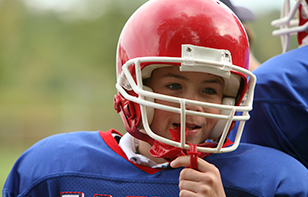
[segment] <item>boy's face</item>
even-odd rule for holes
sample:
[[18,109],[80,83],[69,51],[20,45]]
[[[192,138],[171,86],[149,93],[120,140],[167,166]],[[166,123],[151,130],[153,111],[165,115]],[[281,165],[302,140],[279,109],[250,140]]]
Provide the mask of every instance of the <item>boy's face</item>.
[[[153,72],[151,78],[146,81],[146,85],[152,88],[154,92],[167,95],[194,100],[220,104],[222,102],[224,82],[222,78],[211,74],[196,72],[180,72],[178,66],[171,66],[155,69]],[[186,126],[188,129],[186,143],[201,144],[207,139],[208,139],[217,120],[198,116],[186,116]],[[154,117],[150,128],[158,135],[171,139],[169,129],[175,129],[176,127],[180,127],[180,114],[162,110],[155,109]],[[186,109],[217,114],[221,111],[218,109],[208,108],[186,105]],[[169,106],[180,107],[180,104],[156,99],[155,102],[167,105]]]

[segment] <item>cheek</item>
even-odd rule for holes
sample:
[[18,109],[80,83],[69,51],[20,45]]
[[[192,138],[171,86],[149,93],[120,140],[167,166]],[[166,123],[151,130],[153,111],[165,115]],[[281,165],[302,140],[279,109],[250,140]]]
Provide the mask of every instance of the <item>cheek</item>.
[[170,120],[175,116],[175,113],[167,111],[156,109],[155,108],[153,120],[151,126],[160,125],[166,123]]
[[218,119],[207,119],[208,125],[211,127],[209,128],[213,128],[213,126],[217,123]]
[[212,108],[203,108],[204,112],[214,114],[220,114],[220,109]]
[[[219,119],[206,118],[206,121],[210,129],[212,129],[214,125],[215,125],[218,120]],[[220,110],[219,109],[215,109],[211,108],[212,109],[206,109],[205,112],[207,113],[216,114],[220,114]]]
[[212,109],[212,113],[216,114],[220,114],[220,109]]
[[179,107],[178,106],[180,105],[176,103],[163,100],[155,99],[154,102],[160,104],[167,106]]
[[168,112],[161,110],[155,109],[154,114],[153,120],[151,126],[152,130],[157,134],[162,134],[162,131],[166,129],[168,124],[168,117],[170,116]]
[[211,101],[207,101],[209,102],[217,104],[221,104],[223,99],[222,100],[222,95],[218,95],[214,97],[213,97]]

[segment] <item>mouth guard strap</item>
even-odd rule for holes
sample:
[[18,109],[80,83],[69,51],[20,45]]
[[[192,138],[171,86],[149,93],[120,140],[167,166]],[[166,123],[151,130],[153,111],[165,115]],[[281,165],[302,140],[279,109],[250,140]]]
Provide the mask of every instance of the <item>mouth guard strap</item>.
[[189,143],[190,149],[190,151],[187,151],[187,154],[190,155],[190,168],[197,170],[198,170],[198,157],[201,153],[197,151],[197,145],[195,144]]

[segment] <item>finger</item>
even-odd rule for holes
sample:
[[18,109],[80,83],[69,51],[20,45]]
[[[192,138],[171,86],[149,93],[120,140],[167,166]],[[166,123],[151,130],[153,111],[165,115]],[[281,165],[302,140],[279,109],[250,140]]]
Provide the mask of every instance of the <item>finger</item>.
[[173,168],[185,167],[189,167],[190,165],[190,157],[188,156],[182,156],[178,157],[170,163],[170,166]]
[[197,182],[200,181],[201,177],[203,173],[195,170],[194,169],[187,168],[183,169],[180,173],[179,178],[180,183],[182,181],[193,181]]
[[184,181],[180,181],[179,186],[180,191],[186,194],[187,193],[188,195],[188,191],[190,195],[194,194],[204,194],[201,196],[205,196],[209,194],[214,190],[212,185],[204,184],[199,182],[183,180]]
[[197,194],[194,192],[187,190],[181,190],[179,194],[179,197],[195,197],[196,196],[197,197]]
[[[186,167],[190,167],[190,156],[182,156],[178,157],[170,163],[170,166],[173,168]],[[215,166],[211,164],[200,158],[199,157],[197,161],[198,163],[198,170],[202,172],[205,172],[215,170],[216,168]]]
[[222,194],[218,196],[224,196],[224,191],[222,183],[220,176],[219,171],[217,170],[206,172],[197,171],[193,169],[187,168],[186,168],[181,171],[179,179],[179,187],[180,191],[189,191],[204,196],[216,196],[218,195],[213,195],[218,193]]
[[193,170],[195,169],[185,168],[180,172],[179,179],[180,183],[182,181],[191,181],[196,182],[213,185],[216,181],[216,180],[220,180],[220,174],[215,172],[215,171],[204,172]]
[[179,197],[196,197],[199,195],[194,192],[187,190],[181,190],[179,194]]

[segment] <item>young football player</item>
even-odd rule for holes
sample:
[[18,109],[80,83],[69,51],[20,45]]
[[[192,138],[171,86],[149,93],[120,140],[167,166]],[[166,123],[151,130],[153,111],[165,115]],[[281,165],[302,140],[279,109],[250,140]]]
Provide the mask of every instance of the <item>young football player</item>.
[[[121,116],[127,132],[123,135],[113,129],[106,132],[77,132],[55,135],[42,140],[25,152],[17,161],[8,177],[3,190],[3,196],[58,196],[62,197],[141,196],[296,196],[308,196],[308,172],[302,164],[292,157],[277,150],[249,144],[239,144],[244,123],[249,119],[248,113],[252,107],[252,101],[256,77],[248,70],[249,48],[247,36],[241,23],[234,13],[218,0],[149,0],[129,18],[120,35],[117,50],[117,80],[116,87],[118,91],[114,99],[114,107]],[[241,122],[235,140],[232,144],[227,136],[235,121]]]

